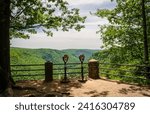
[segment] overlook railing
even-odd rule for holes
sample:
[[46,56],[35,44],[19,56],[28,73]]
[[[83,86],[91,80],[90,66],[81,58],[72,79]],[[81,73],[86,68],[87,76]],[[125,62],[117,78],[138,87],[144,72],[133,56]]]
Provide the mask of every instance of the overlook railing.
[[144,84],[149,83],[150,75],[150,66],[145,65],[129,64],[124,64],[108,63],[100,63],[100,75],[106,77],[107,79],[111,79],[120,80],[126,82],[132,82]]
[[[44,79],[46,74],[46,73],[45,69],[46,70],[48,66],[44,65],[47,63],[43,64],[33,64],[17,65],[11,65],[11,73],[12,77],[16,80],[33,80]],[[81,78],[81,77],[83,74],[85,78],[87,78],[88,72],[88,65],[87,63],[83,63],[83,71],[80,70],[82,70],[81,63],[67,63],[66,66],[66,72],[67,78]],[[64,64],[62,63],[58,63],[60,64],[53,64],[53,68],[52,69],[48,69],[51,73],[52,71],[52,75],[54,79],[63,79],[65,74]]]
[[78,63],[66,63],[54,64],[50,62],[46,62],[45,64],[36,64],[16,65],[11,65],[11,71],[12,77],[16,80],[33,80],[44,79],[48,81],[52,81],[54,77],[54,79],[66,80],[71,78],[76,79],[86,80],[87,78],[87,76],[94,79],[101,78],[103,77],[107,79],[122,80],[120,81],[139,83],[143,84],[149,83],[150,78],[150,70],[146,70],[149,69],[150,69],[150,66],[142,65],[136,65],[122,64],[104,63],[100,63],[97,61],[90,61],[87,63],[82,63],[84,62]]
[[11,65],[11,74],[15,81],[20,80],[34,80],[43,79],[43,78],[45,74],[44,75],[44,71],[45,67],[44,69],[44,64],[26,64],[22,65]]

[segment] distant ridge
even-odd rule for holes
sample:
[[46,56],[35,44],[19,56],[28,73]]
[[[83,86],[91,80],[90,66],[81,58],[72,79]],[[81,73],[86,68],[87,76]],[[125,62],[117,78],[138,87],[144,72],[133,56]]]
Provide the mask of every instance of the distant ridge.
[[67,62],[79,62],[79,58],[77,57],[81,54],[84,54],[85,56],[85,62],[87,62],[90,57],[91,57],[93,53],[97,52],[99,50],[85,49],[66,49],[62,50],[52,49],[46,49],[42,48],[40,49],[36,49],[24,48],[12,47],[10,50],[11,60],[11,64],[18,64],[39,63],[44,63],[46,61],[52,61],[54,63],[63,63],[62,58],[64,54],[70,55],[69,56],[69,61]]

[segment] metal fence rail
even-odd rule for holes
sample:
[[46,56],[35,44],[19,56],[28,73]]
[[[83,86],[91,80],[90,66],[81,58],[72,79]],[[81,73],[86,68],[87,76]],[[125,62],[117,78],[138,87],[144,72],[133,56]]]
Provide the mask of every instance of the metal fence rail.
[[[14,79],[17,80],[36,79],[44,79],[45,73],[45,64],[24,64],[22,65],[11,65],[11,74]],[[81,77],[81,63],[68,63],[66,64],[66,68],[67,72],[66,73],[69,78],[73,78],[79,76],[77,77]],[[64,69],[64,63],[56,63],[58,64],[53,64],[53,75],[55,79],[57,79],[61,77],[62,79],[63,77],[65,72]],[[83,74],[87,76],[88,71],[87,66],[88,64],[87,63],[83,63],[84,69]]]
[[131,82],[140,83],[146,83],[148,82],[149,84],[149,79],[148,81],[147,77],[150,77],[150,69],[148,73],[146,69],[149,69],[150,67],[150,66],[144,65],[128,64],[124,64],[108,63],[99,63],[99,72],[100,70],[99,75],[102,76],[103,76],[110,79],[115,79],[123,81]]
[[[99,76],[101,77],[105,77],[110,79],[114,79],[123,81],[141,83],[146,83],[148,80],[147,76],[148,77],[150,77],[150,70],[146,70],[146,69],[150,69],[150,66],[143,65],[129,64],[125,64],[107,63],[99,63],[98,72],[99,70]],[[82,63],[59,63],[55,64],[51,63],[52,65],[52,74],[54,77],[54,79],[77,78],[83,79],[88,76],[90,75],[90,70],[93,69],[95,70],[98,67],[89,67],[89,63],[85,63],[81,62]],[[46,78],[46,69],[50,70],[51,69],[47,68],[46,63],[44,64],[34,64],[16,65],[11,65],[11,71],[12,77],[16,80],[27,80],[36,79],[36,80],[40,79],[44,79],[44,75]]]
[[35,81],[35,79],[39,80],[37,79],[41,79],[43,78],[45,74],[44,73],[44,64],[21,64],[17,65],[11,65],[11,74],[15,81],[16,80],[28,80],[32,79],[30,80],[34,79]]

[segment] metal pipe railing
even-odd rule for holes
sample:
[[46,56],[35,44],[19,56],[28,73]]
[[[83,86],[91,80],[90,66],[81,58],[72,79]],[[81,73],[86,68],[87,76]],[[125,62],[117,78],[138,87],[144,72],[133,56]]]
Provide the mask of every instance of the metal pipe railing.
[[[124,64],[106,63],[99,63],[99,69],[97,69],[101,72],[99,74],[102,76],[109,76],[109,77],[113,76],[121,78],[131,78],[135,79],[146,80],[145,75],[150,75],[150,72],[147,72],[143,69],[148,68],[150,68],[150,66],[133,64]],[[53,66],[51,70],[52,70],[51,75],[56,76],[54,77],[58,78],[57,75],[62,76],[65,81],[67,82],[69,74],[71,77],[71,74],[78,75],[81,77],[81,82],[82,80],[83,82],[85,74],[87,77],[87,72],[89,75],[89,70],[88,63],[83,63],[81,60],[80,63],[71,63],[63,62],[65,63],[52,64]],[[23,77],[40,76],[47,75],[43,73],[45,72],[44,71],[46,66],[44,68],[44,64],[27,64],[23,65],[11,65],[11,69],[12,75],[14,78],[17,77]]]
[[[46,75],[44,73],[45,68],[43,68],[44,66],[44,64],[24,64],[20,65],[11,65],[11,73],[14,78],[17,77],[27,77],[38,76],[42,76]],[[82,63],[67,63],[66,66],[67,72],[66,70],[66,75],[68,74],[72,74],[79,75],[82,73],[79,70],[81,69],[80,64]],[[65,72],[64,71],[64,64],[60,63],[56,64],[53,64],[53,75],[61,75],[63,76]],[[83,67],[86,64],[88,63],[83,63]],[[41,72],[43,71],[43,73],[39,73]],[[56,68],[59,67],[61,68]],[[77,70],[76,72],[74,71]],[[85,68],[87,68],[86,66]],[[36,73],[38,74],[35,74]]]

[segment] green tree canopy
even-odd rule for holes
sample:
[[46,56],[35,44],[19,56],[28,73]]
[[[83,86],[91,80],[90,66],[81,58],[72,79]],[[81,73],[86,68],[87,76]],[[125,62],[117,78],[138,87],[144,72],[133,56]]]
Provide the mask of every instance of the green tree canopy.
[[29,38],[29,33],[37,33],[37,31],[39,28],[48,35],[52,35],[53,32],[51,31],[56,30],[60,30],[67,31],[70,29],[74,29],[79,31],[80,29],[84,27],[84,26],[80,24],[84,22],[86,17],[81,17],[79,14],[79,9],[74,8],[72,9],[68,8],[68,4],[69,5],[66,1],[62,0],[11,0],[11,4],[10,8],[11,12],[10,27],[10,36],[14,38]]
[[[114,49],[116,50],[116,47],[121,48],[116,52],[121,54],[118,55],[122,57],[120,58],[125,58],[124,61],[128,61],[131,59],[137,60],[143,63],[143,39],[142,13],[142,9],[141,0],[116,0],[116,7],[113,9],[100,9],[95,13],[97,17],[106,18],[109,22],[109,24],[101,26],[99,31],[101,35],[101,38],[103,42],[105,48],[111,48],[111,50]],[[150,19],[148,15],[148,9],[150,9],[150,5],[147,3],[145,4],[146,10],[147,20],[147,24],[150,25]],[[147,29],[149,34],[150,30],[148,27]],[[148,35],[148,39],[150,39],[149,37]],[[113,1],[115,0],[110,0]]]

